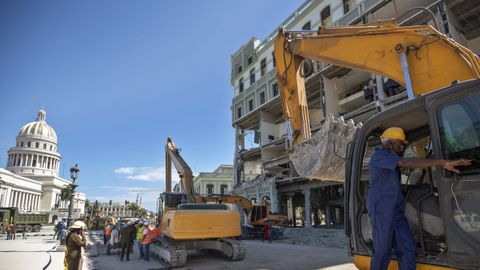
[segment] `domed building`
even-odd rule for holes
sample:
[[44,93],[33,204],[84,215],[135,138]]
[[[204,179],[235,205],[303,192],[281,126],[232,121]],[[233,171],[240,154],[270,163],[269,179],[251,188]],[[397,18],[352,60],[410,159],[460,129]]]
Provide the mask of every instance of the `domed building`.
[[[0,207],[16,207],[25,212],[49,212],[52,221],[58,218],[66,218],[68,214],[68,207],[69,201],[62,201],[60,198],[61,189],[70,184],[69,180],[59,177],[59,173],[61,156],[57,149],[57,136],[55,130],[46,123],[46,111],[42,109],[38,113],[36,121],[25,124],[20,130],[16,138],[16,145],[8,150],[8,156],[6,169],[0,169]],[[76,193],[74,199],[74,217],[80,217],[84,212],[85,194],[81,193]]]

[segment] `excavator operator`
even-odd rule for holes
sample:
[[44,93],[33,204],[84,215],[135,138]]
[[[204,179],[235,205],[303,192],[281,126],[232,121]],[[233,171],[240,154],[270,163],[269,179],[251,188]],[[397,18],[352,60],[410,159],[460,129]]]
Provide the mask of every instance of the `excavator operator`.
[[391,251],[393,246],[397,255],[399,264],[399,269],[404,270],[414,270],[416,267],[416,246],[409,228],[407,220],[405,216],[405,204],[402,192],[400,186],[400,173],[399,168],[425,169],[429,167],[440,166],[447,170],[457,173],[459,173],[457,166],[465,166],[470,165],[471,160],[461,159],[452,161],[448,160],[443,160],[416,158],[402,158],[403,149],[407,142],[404,131],[398,127],[390,127],[384,131],[381,137],[382,146],[375,149],[370,160],[369,167],[369,188],[367,202],[367,207],[371,223],[373,240],[373,252],[370,267],[373,270],[387,269],[391,258]]

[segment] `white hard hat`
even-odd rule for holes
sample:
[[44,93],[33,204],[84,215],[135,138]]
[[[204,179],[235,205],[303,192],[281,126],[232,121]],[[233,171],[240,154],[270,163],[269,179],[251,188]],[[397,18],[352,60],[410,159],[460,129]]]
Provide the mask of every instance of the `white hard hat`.
[[75,229],[79,229],[81,228],[86,229],[86,226],[84,222],[80,221],[75,221],[73,225],[69,228]]
[[130,225],[134,223],[132,222],[131,220],[127,222],[127,225]]
[[147,222],[146,220],[143,224],[143,225],[147,225],[148,227],[149,223],[148,220]]

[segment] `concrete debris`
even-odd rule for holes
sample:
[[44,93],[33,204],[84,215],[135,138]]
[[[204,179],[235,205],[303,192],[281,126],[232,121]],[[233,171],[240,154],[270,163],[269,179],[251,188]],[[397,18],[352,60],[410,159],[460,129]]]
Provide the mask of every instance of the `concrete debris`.
[[338,248],[343,249],[347,246],[345,237],[343,229],[331,228],[286,228],[284,231],[284,235],[280,239],[273,241],[276,243],[283,243],[296,245],[323,247]]
[[299,176],[306,178],[322,180],[344,181],[345,175],[345,159],[347,152],[347,144],[351,141],[358,128],[362,127],[361,123],[356,124],[350,119],[346,124],[342,116],[336,119],[331,115],[329,115],[320,130],[310,139],[294,147],[293,153],[290,153],[289,158],[292,162]]

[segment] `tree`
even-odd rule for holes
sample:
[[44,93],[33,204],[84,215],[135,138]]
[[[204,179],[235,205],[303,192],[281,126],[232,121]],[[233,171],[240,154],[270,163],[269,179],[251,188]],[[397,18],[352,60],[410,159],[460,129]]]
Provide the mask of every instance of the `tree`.
[[61,189],[60,197],[62,201],[69,201],[71,197],[73,194],[73,189],[71,185],[68,185]]
[[133,203],[131,203],[127,205],[127,210],[131,211],[131,217],[136,217],[140,209],[140,208],[137,204]]
[[146,218],[148,214],[148,211],[144,208],[140,208],[138,212],[139,217],[142,218]]

